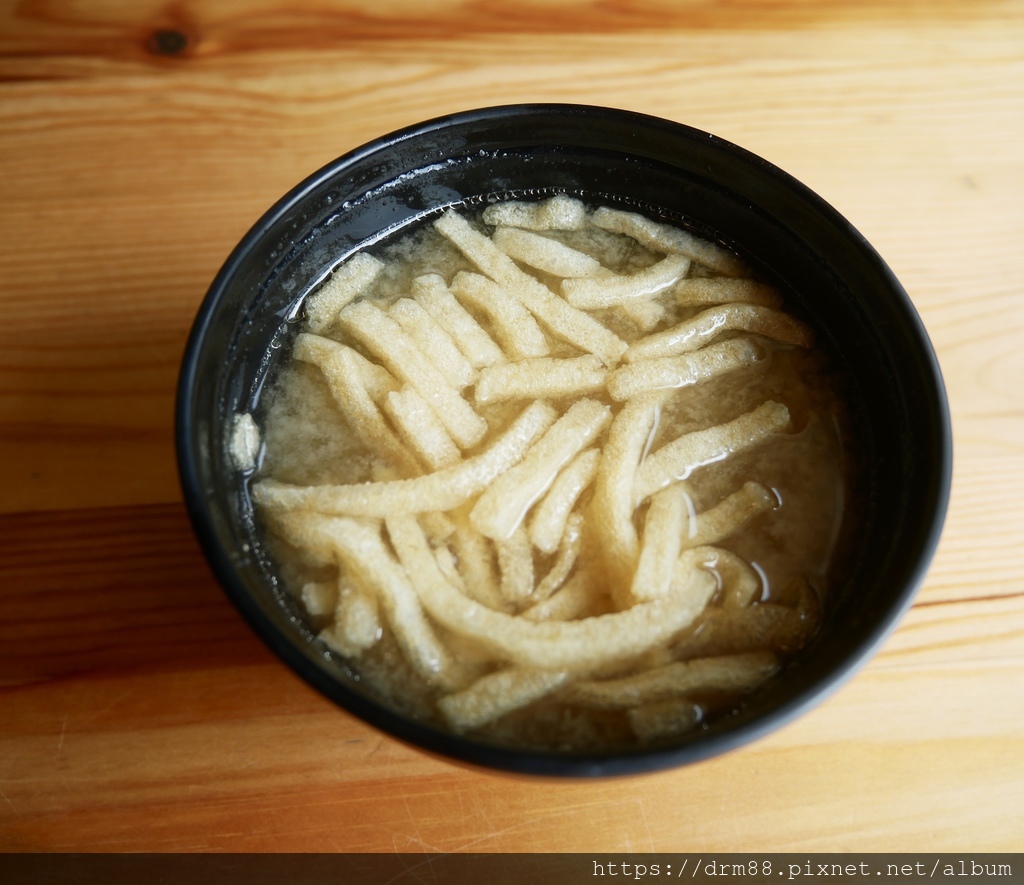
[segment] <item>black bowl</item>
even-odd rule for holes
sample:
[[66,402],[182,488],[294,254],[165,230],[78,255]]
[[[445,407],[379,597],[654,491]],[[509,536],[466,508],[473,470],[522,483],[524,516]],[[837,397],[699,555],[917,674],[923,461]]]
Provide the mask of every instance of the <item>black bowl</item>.
[[[241,241],[212,284],[195,321],[181,370],[177,404],[177,448],[185,501],[202,547],[230,598],[264,641],[295,671],[336,703],[403,741],[463,762],[523,773],[569,775],[622,774],[675,766],[723,752],[774,729],[822,698],[867,659],[908,607],[936,548],[947,505],[952,459],[948,409],[937,361],[918,316],[895,276],[861,235],[822,199],[770,163],[712,135],[669,121],[618,110],[569,105],[520,105],[471,111],[422,123],[363,146],[316,172],[273,206]],[[499,196],[523,199],[562,192],[662,215],[683,217],[702,232],[742,247],[745,256],[786,283],[858,390],[862,400],[861,451],[867,468],[866,495],[852,567],[812,645],[736,712],[664,749],[574,754],[513,749],[446,732],[402,716],[385,706],[315,643],[299,609],[278,584],[256,532],[247,487],[250,476],[233,469],[226,444],[233,416],[256,408],[263,383],[279,356],[306,294],[346,255],[446,206],[484,201]]]

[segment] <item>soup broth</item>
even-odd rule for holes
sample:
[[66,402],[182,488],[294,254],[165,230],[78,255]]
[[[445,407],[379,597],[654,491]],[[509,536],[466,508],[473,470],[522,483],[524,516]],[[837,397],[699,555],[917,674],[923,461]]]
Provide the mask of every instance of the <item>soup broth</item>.
[[387,703],[426,722],[508,745],[581,752],[671,741],[714,720],[777,675],[812,639],[843,567],[854,482],[843,384],[808,323],[734,253],[685,229],[638,214],[558,196],[537,203],[495,202],[482,211],[454,210],[348,259],[311,295],[291,353],[269,384],[257,415],[264,455],[251,492],[280,579],[303,607],[325,653],[340,657]]

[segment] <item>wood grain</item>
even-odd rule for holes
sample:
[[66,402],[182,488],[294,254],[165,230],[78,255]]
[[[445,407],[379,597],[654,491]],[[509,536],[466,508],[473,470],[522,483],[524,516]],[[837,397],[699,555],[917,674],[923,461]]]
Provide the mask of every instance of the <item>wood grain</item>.
[[253,657],[265,661],[262,647],[245,627],[206,568],[183,508],[178,504],[104,510],[74,510],[0,516],[0,532],[7,548],[0,570],[0,684],[16,685],[71,677],[81,672],[157,669],[200,658],[239,662]]
[[[950,851],[1019,850],[1024,821],[1024,200],[1024,5],[1008,0],[765,2],[761,0],[551,0],[509,4],[340,1],[32,2],[0,4],[0,546],[0,851],[147,851]],[[713,131],[778,163],[833,203],[881,252],[907,288],[934,342],[948,387],[957,449],[953,493],[942,543],[913,608],[871,662],[830,700],[753,746],[687,769],[628,780],[557,784],[485,773],[439,761],[382,736],[316,695],[266,651],[226,601],[204,564],[180,503],[172,440],[174,385],[187,333],[207,286],[236,241],[281,194],[323,164],[376,135],[456,109],[518,101],[570,101],[632,108]]]

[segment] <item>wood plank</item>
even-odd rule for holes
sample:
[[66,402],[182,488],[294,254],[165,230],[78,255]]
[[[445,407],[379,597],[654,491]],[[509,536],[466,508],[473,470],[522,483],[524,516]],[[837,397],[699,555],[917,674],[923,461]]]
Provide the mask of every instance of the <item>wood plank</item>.
[[[980,667],[953,672],[912,667],[895,674],[870,668],[820,709],[773,736],[737,752],[678,771],[634,779],[576,783],[518,779],[450,766],[380,736],[338,711],[321,708],[277,670],[173,673],[152,683],[152,693],[123,678],[97,684],[96,697],[108,699],[98,713],[77,706],[68,711],[50,691],[49,726],[30,737],[0,737],[1,760],[21,760],[19,771],[0,762],[2,844],[5,849],[181,851],[233,850],[484,851],[546,851],[559,833],[558,850],[586,852],[629,851],[730,851],[738,845],[753,851],[903,851],[1007,848],[1017,836],[1019,821],[1011,811],[1024,794],[1024,780],[1015,761],[1024,747],[1016,715],[1006,709],[1005,698],[1024,689],[1024,667]],[[893,722],[913,721],[913,732],[893,741]],[[963,807],[972,808],[970,838],[965,840]],[[979,717],[979,706],[1003,714]],[[252,697],[253,685],[268,685]]]
[[[144,0],[128,5],[112,0],[101,0],[85,6],[54,6],[38,0],[5,7],[0,52],[22,59],[61,55],[151,62],[168,57],[203,58],[210,55],[300,47],[307,51],[330,46],[392,41],[461,39],[474,42],[483,35],[540,34],[579,35],[671,31],[816,29],[862,23],[883,27],[899,24],[925,25],[937,21],[969,25],[983,16],[987,21],[1013,17],[1020,12],[1010,0],[981,0],[967,5],[956,0],[936,0],[932,3],[839,0],[810,4],[793,0],[767,4],[753,0],[738,0],[726,6],[707,0],[649,0],[596,3],[586,0],[531,0],[511,6],[488,4],[468,8],[464,0],[436,0],[427,16],[417,0],[389,0],[369,10],[361,0],[309,0],[287,5],[269,0],[240,4],[235,0],[211,0],[167,6],[159,0]],[[158,33],[170,30],[181,34],[186,40],[153,39]]]
[[[405,0],[347,0],[57,3],[29,0],[0,5],[0,461],[0,851],[601,851],[1018,851],[1024,802],[1024,358],[1024,168],[1024,4],[1010,0],[778,0],[529,0],[516,4]],[[289,187],[342,152],[401,126],[464,108],[520,101],[568,101],[628,107],[713,131],[774,161],[830,201],[873,243],[903,281],[934,342],[950,393],[956,450],[952,503],[935,563],[906,617],[865,667],[814,711],[745,749],[685,769],[632,779],[566,784],[497,775],[448,764],[385,737],[318,696],[265,649],[231,606],[205,566],[179,500],[171,428],[176,371],[192,319],[216,270],[248,227]]]
[[[634,781],[560,785],[520,781],[448,765],[395,742],[333,707],[265,653],[205,574],[178,507],[6,517],[0,527],[14,555],[2,564],[0,700],[8,714],[0,728],[1,846],[13,849],[92,850],[326,850],[342,824],[348,851],[544,850],[551,826],[564,830],[565,850],[728,850],[735,838],[753,850],[836,850],[913,850],[956,835],[950,816],[954,791],[1009,797],[1024,788],[1024,773],[1007,779],[1008,761],[1022,750],[1018,707],[1005,701],[1024,692],[1024,596],[918,604],[872,664],[816,712],[736,754],[659,777],[659,791],[635,793]],[[741,793],[746,778],[756,778],[763,795],[776,797],[767,807],[742,807],[727,832],[715,830],[699,813],[724,787]],[[983,847],[997,848],[1013,835],[1015,823],[989,802]],[[474,838],[451,828],[450,820],[467,814],[467,803],[490,827]],[[785,838],[770,825],[778,806],[789,807]],[[605,824],[577,829],[571,823],[581,811]],[[890,823],[905,816],[898,842],[887,840]],[[864,813],[884,796],[888,805],[882,818]],[[898,803],[889,794],[892,776],[901,784]],[[901,721],[914,721],[913,733],[893,731]],[[17,591],[30,578],[35,588],[30,598]],[[933,766],[944,767],[939,783],[929,777]],[[834,772],[833,758],[843,758],[846,771]],[[44,555],[52,556],[48,569],[37,569]]]
[[269,657],[210,575],[181,505],[143,507],[34,513],[0,517],[4,554],[0,559],[0,686],[24,684],[98,671],[147,672],[169,666],[216,667],[219,662],[265,662]]
[[[1001,83],[1024,83],[1024,60],[1006,56],[1006,35],[995,26],[982,30],[959,57],[940,50],[953,33],[940,27],[929,41],[898,29],[876,37],[869,69],[851,66],[865,33],[836,33],[806,42],[799,33],[735,34],[725,44],[690,34],[647,39],[638,71],[637,45],[617,43],[618,54],[606,55],[606,36],[584,51],[555,51],[556,38],[501,42],[454,65],[438,48],[401,63],[362,52],[334,54],[329,85],[316,78],[327,59],[297,61],[270,74],[249,71],[214,85],[202,70],[132,80],[117,89],[89,80],[61,85],[67,101],[52,101],[47,83],[7,85],[0,109],[0,175],[5,181],[5,211],[0,218],[0,257],[9,281],[0,296],[7,319],[0,333],[0,454],[23,481],[0,490],[0,511],[161,503],[176,498],[171,435],[174,378],[189,325],[210,280],[242,232],[283,192],[318,166],[357,143],[440,110],[528,98],[625,104],[700,125],[757,150],[817,188],[871,238],[907,284],[948,367],[954,410],[988,411],[1020,407],[1021,350],[1012,343],[1024,323],[1024,306],[1007,283],[1022,271],[1018,243],[1024,232],[1017,205],[1024,188],[1010,134],[994,143],[986,134],[999,127],[1024,125],[1005,112],[1024,101],[1016,84],[987,91],[997,64]],[[973,259],[948,266],[933,259],[936,243],[954,243]],[[852,144],[857,150],[841,166],[827,160]],[[35,244],[49,243],[55,260],[41,261]],[[61,446],[69,437],[81,442],[71,460]],[[532,63],[546,47],[553,61],[539,68]],[[930,211],[933,205],[957,206],[955,214]],[[937,79],[958,84],[955,91],[936,87]]]

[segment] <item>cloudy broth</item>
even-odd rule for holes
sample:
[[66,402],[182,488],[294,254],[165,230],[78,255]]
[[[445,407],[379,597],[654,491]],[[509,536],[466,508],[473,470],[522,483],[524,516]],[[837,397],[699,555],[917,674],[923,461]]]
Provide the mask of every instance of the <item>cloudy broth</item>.
[[677,226],[636,213],[558,197],[535,203],[500,202],[481,210],[459,209],[373,246],[364,269],[347,260],[310,298],[289,359],[276,371],[256,413],[264,449],[252,496],[281,582],[304,608],[325,653],[340,658],[387,703],[428,723],[505,744],[570,752],[664,743],[704,728],[775,677],[812,639],[843,572],[850,536],[856,479],[845,385],[805,317],[734,254]]

